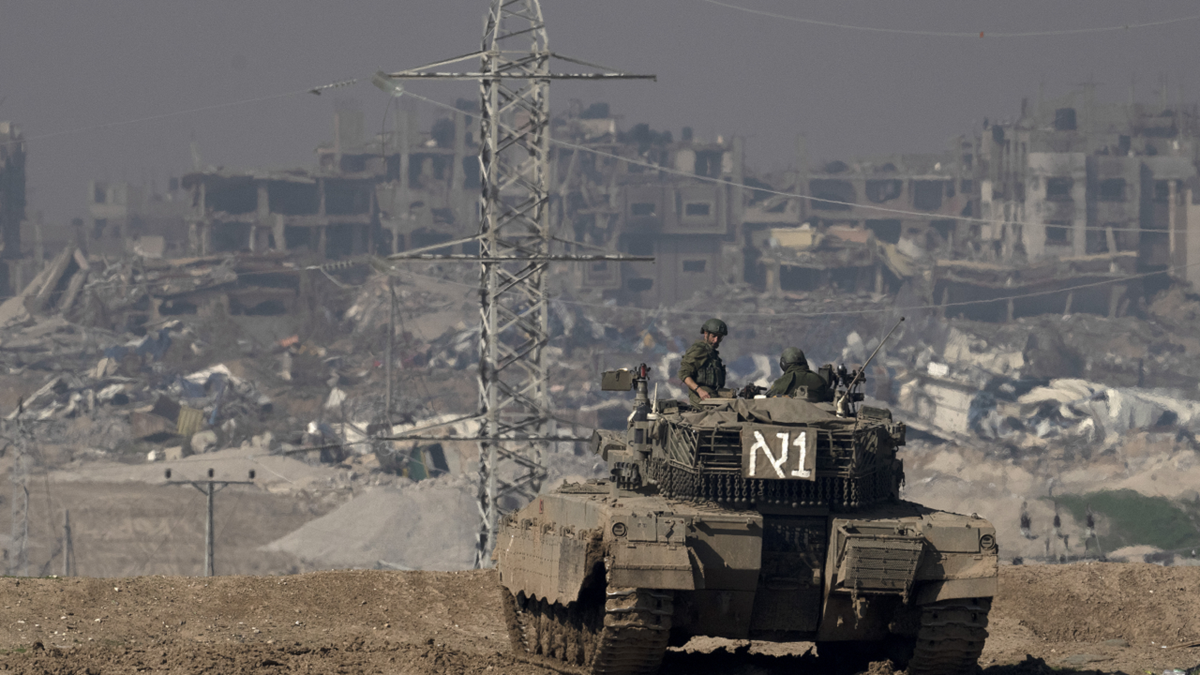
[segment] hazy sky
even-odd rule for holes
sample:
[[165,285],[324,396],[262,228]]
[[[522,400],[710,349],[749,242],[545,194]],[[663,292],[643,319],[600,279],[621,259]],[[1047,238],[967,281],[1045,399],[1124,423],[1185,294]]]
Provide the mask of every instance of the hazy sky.
[[[1200,98],[1200,20],[1106,33],[1007,39],[986,34],[1114,26],[1182,17],[1200,13],[1196,0],[1034,0],[1006,2],[943,0],[801,2],[797,0],[726,0],[745,7],[808,19],[916,31],[986,32],[984,38],[933,37],[825,27],[748,14],[697,0],[542,0],[553,51],[631,71],[657,73],[658,83],[553,84],[551,104],[560,109],[572,98],[609,101],[627,128],[640,121],[676,133],[687,124],[701,137],[744,135],[751,168],[768,169],[792,165],[795,134],[806,133],[812,158],[942,150],[951,136],[971,131],[983,117],[1013,118],[1023,96],[1056,95],[1091,77],[1102,100],[1127,101],[1132,77],[1140,100],[1155,100],[1161,75],[1168,76],[1173,101],[1181,84],[1185,100]],[[0,119],[17,121],[29,139],[30,209],[58,221],[86,213],[85,183],[92,178],[164,182],[191,169],[189,142],[194,135],[205,163],[233,168],[311,167],[315,145],[330,138],[335,98],[356,98],[366,114],[368,129],[379,129],[387,98],[366,81],[375,70],[412,67],[478,49],[488,0],[367,0],[332,2],[313,0],[104,0],[82,3],[3,0],[0,11]],[[354,76],[365,82],[320,97],[303,94],[73,133],[62,132],[291,92]],[[449,102],[476,94],[470,85],[418,83],[413,91]]]

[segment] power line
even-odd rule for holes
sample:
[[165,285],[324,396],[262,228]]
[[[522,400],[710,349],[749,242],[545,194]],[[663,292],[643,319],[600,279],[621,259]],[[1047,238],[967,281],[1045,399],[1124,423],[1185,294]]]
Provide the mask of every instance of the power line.
[[1036,31],[1007,32],[975,31],[939,31],[886,28],[826,21],[788,15],[755,9],[718,0],[699,0],[706,3],[730,9],[771,18],[824,27],[878,33],[931,37],[974,38],[1019,38],[1040,37],[1103,33],[1161,26],[1200,19],[1200,14],[1149,22],[1130,23],[1114,26]]
[[[1032,292],[981,300],[975,300],[901,307],[890,306],[876,309],[846,310],[821,312],[783,312],[773,313],[751,312],[723,312],[721,316],[733,316],[767,318],[811,318],[915,311],[989,304],[1057,294],[1109,284],[1120,283],[1169,273],[1165,270],[1130,275],[1049,290]],[[700,311],[669,308],[643,308],[622,306],[621,311],[659,312],[703,316],[711,316],[711,310]],[[558,300],[563,303],[602,308],[613,309],[604,305],[566,300]],[[1199,261],[1185,265],[1175,266],[1174,269],[1182,269],[1200,265]]]

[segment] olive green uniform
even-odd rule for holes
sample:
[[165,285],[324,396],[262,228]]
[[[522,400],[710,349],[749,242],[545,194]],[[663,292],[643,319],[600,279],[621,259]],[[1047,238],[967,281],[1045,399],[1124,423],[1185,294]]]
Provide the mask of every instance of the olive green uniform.
[[808,387],[808,401],[824,401],[828,395],[828,385],[820,375],[810,369],[806,363],[794,363],[789,365],[781,377],[776,380],[766,394],[768,397],[779,396],[793,396],[800,387]]
[[[704,341],[697,341],[683,355],[677,377],[686,384],[686,380],[689,376],[701,387],[705,388],[711,395],[716,395],[717,390],[725,386],[726,369],[717,349],[713,347]],[[701,399],[695,391],[689,391],[689,400],[696,405]]]

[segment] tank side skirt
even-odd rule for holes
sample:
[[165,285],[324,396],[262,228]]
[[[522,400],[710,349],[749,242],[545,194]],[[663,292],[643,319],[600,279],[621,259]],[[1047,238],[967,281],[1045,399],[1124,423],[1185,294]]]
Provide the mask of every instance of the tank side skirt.
[[667,646],[674,609],[672,591],[610,587],[599,597],[593,594],[567,606],[538,599],[529,599],[521,603],[505,590],[506,606],[510,615],[508,625],[514,651],[527,654],[531,662],[556,667],[563,665],[577,666],[590,675],[652,675],[658,670]]

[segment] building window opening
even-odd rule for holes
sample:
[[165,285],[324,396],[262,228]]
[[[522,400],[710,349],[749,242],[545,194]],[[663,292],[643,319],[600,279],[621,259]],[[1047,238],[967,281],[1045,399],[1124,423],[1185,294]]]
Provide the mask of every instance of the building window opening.
[[107,226],[107,219],[95,219],[93,224],[92,239],[101,239]]
[[626,289],[633,292],[643,292],[651,290],[654,284],[653,279],[641,277],[642,278],[631,278],[626,281]]
[[1097,228],[1089,228],[1086,232],[1086,254],[1101,254],[1109,252],[1107,237],[1105,230]]
[[1073,186],[1073,179],[1066,177],[1053,177],[1046,180],[1046,199],[1049,201],[1072,201],[1071,191]]
[[608,272],[608,261],[593,262],[591,268],[593,272]]
[[865,223],[867,229],[873,233],[876,239],[885,243],[894,244],[898,243],[900,238],[902,225],[900,219],[868,219]]
[[711,212],[711,204],[706,202],[693,202],[685,204],[684,211],[685,216],[709,216]]
[[1126,181],[1122,177],[1100,180],[1098,187],[1100,201],[1111,202],[1122,202],[1126,200],[1125,192],[1126,188]]
[[683,271],[687,273],[701,273],[705,272],[706,266],[706,260],[702,259],[696,260],[684,260],[682,264]]
[[284,232],[284,245],[287,250],[291,250],[299,248],[311,248],[316,237],[314,237],[311,228],[300,226],[285,225]]
[[848,181],[833,179],[815,179],[810,181],[810,193],[814,199],[812,208],[822,210],[850,210],[857,201],[856,194],[853,184]]
[[1071,131],[1076,130],[1076,110],[1073,108],[1060,108],[1055,110],[1055,115],[1054,126],[1057,131]]
[[942,205],[944,187],[942,181],[919,180],[914,182],[914,190],[913,203],[916,208],[923,210],[930,211],[939,209]]
[[329,259],[335,259],[353,255],[356,248],[356,225],[341,224],[326,226],[326,247],[325,256]]
[[206,204],[212,211],[233,214],[242,214],[255,212],[257,208],[258,193],[257,186],[253,180],[248,178],[227,180],[209,186],[206,192]]
[[233,222],[229,223],[217,222],[212,225],[210,235],[211,252],[240,252],[249,251],[251,226],[246,223]]
[[780,289],[786,291],[809,291],[819,289],[823,284],[823,277],[822,270],[802,267],[781,265],[779,276]]
[[722,156],[723,152],[719,150],[698,150],[695,155],[694,168],[695,175],[715,178],[721,175]]
[[1067,245],[1071,244],[1071,225],[1066,221],[1052,221],[1046,225],[1046,245]]
[[635,217],[651,217],[656,215],[656,204],[652,202],[638,202],[632,204],[630,208],[631,215]]
[[898,179],[889,179],[885,180],[866,180],[865,191],[868,200],[875,203],[880,203],[892,200],[900,197],[903,190],[903,182]]
[[371,194],[368,188],[358,185],[352,185],[328,180],[325,187],[326,213],[332,215],[344,215],[365,214],[369,212],[371,207]]
[[938,233],[943,241],[949,242],[956,228],[956,224],[954,220],[948,219],[930,221],[931,228]]
[[319,212],[319,194],[315,183],[298,183],[282,181],[270,181],[268,185],[268,200],[270,213],[286,215],[311,215]]
[[104,186],[97,184],[94,188],[94,203],[101,204],[106,203],[106,191]]
[[1156,180],[1154,183],[1154,202],[1165,204],[1169,202],[1170,192],[1170,185],[1168,180]]

